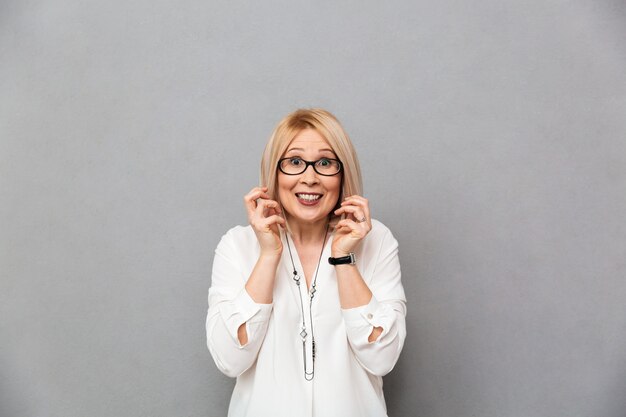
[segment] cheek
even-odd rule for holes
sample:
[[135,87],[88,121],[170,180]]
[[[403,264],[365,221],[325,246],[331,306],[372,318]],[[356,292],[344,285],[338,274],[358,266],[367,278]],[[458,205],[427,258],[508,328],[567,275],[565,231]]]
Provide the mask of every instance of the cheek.
[[294,181],[290,178],[283,175],[279,175],[277,182],[277,192],[278,196],[277,196],[279,200],[283,197],[287,197],[290,193],[290,191],[293,187],[295,185]]
[[341,179],[342,178],[339,178],[333,183],[332,190],[333,195],[334,209],[336,209],[340,207],[342,192],[342,187],[343,183]]
[[333,194],[334,196],[338,197],[341,192],[341,181],[339,180],[335,180],[327,184],[326,188],[328,192]]

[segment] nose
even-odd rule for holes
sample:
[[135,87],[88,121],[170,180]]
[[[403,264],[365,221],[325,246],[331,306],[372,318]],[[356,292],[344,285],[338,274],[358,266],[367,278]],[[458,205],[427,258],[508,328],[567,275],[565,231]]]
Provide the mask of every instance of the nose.
[[313,168],[313,166],[307,166],[305,170],[301,175],[300,178],[300,182],[304,184],[311,185],[313,185],[319,183],[319,179],[317,175],[317,174]]

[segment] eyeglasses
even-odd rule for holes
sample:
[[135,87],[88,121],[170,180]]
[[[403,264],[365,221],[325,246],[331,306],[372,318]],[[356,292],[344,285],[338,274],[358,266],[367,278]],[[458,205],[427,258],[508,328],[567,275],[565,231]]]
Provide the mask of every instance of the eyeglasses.
[[312,166],[316,173],[323,176],[332,176],[336,175],[342,171],[342,164],[338,159],[324,158],[314,161],[306,161],[298,157],[281,158],[278,163],[278,167],[281,172],[287,175],[298,175],[304,173],[309,166]]

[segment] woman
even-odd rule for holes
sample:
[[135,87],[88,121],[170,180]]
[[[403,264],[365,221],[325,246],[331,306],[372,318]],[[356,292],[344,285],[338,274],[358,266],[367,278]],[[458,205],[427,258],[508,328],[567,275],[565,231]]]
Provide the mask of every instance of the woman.
[[391,371],[397,361],[405,339],[406,300],[400,278],[397,241],[383,224],[371,218],[368,201],[361,196],[361,178],[359,164],[351,142],[336,118],[324,109],[296,110],[284,118],[275,129],[264,151],[261,167],[261,187],[254,187],[244,198],[250,226],[237,226],[224,235],[216,249],[206,325],[208,347],[218,368],[226,375],[237,378],[229,409],[229,416],[298,416],[340,417],[387,416],[381,377]]

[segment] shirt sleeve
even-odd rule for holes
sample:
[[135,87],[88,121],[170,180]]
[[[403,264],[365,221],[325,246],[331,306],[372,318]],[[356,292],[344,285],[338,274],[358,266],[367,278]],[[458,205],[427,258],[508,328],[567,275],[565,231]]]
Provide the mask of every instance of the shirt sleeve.
[[[406,337],[406,299],[401,282],[401,274],[398,253],[398,243],[387,229],[382,241],[373,272],[372,278],[368,284],[373,295],[369,303],[363,306],[342,310],[348,340],[358,362],[370,373],[379,376],[384,376],[392,370],[398,359]],[[375,327],[382,327],[382,332],[375,341],[369,343],[368,338]]]
[[[206,322],[207,340],[207,346],[219,370],[229,377],[237,377],[247,370],[255,361],[266,332],[272,310],[273,304],[263,304],[255,303],[245,289],[247,277],[240,267],[241,263],[235,260],[236,254],[231,235],[227,234],[222,238],[215,252],[212,275],[212,282],[208,296],[209,305]],[[245,324],[249,341],[244,345],[240,345],[237,333],[240,325]]]

